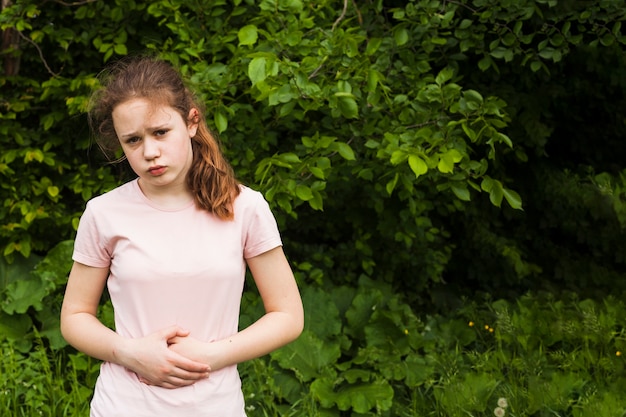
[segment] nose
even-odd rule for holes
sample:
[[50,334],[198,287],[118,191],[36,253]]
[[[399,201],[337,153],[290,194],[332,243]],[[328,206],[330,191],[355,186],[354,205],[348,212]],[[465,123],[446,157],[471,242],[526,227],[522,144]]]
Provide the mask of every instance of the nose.
[[146,160],[152,160],[157,158],[160,154],[160,150],[159,145],[157,140],[149,136],[144,139],[143,148],[143,155]]

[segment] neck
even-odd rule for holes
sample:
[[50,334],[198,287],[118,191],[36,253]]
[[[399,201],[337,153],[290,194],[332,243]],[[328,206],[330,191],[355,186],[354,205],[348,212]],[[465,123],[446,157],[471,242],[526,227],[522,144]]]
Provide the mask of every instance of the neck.
[[151,186],[142,182],[140,177],[138,181],[138,185],[145,196],[155,204],[166,209],[176,209],[188,205],[193,199],[193,195],[185,183],[163,187],[159,187]]

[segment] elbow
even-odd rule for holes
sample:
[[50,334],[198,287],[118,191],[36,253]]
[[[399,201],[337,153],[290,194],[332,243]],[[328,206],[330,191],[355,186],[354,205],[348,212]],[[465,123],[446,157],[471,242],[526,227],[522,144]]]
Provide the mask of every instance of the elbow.
[[304,329],[304,312],[301,308],[297,313],[293,315],[293,322],[291,328],[291,341],[296,340],[302,333]]
[[62,312],[60,316],[60,332],[62,336],[65,341],[71,344],[69,338],[70,340],[70,332],[71,334],[69,327],[67,314],[65,314]]
[[80,332],[81,326],[79,321],[80,317],[77,313],[63,307],[62,306],[60,317],[60,326],[59,328],[61,335],[66,342],[72,346],[75,346],[75,343],[77,336]]
[[294,341],[299,338],[302,333],[304,329],[304,323],[299,323],[295,325],[294,325],[292,329],[291,334],[290,342]]

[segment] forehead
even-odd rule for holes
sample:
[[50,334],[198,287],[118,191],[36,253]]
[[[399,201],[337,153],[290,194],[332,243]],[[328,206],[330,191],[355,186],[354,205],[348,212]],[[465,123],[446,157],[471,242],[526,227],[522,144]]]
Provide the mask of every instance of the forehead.
[[142,124],[165,123],[182,118],[176,109],[166,104],[156,103],[143,98],[134,98],[119,104],[114,108],[112,114],[114,125],[133,125]]

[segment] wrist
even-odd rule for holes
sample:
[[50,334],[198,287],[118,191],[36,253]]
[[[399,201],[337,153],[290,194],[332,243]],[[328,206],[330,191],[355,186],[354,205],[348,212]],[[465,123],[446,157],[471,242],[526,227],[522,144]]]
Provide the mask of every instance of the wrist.
[[123,337],[119,336],[112,346],[112,350],[111,352],[112,358],[111,362],[115,363],[124,367],[129,368],[128,358],[132,357],[129,353],[131,346],[131,340]]

